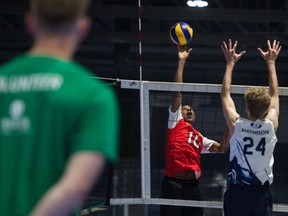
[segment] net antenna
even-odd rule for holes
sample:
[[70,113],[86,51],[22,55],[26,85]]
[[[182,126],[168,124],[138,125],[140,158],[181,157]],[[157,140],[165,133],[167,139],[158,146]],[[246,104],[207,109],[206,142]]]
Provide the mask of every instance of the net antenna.
[[[143,151],[141,151],[141,158],[145,158],[149,153],[150,155],[150,150],[149,146],[145,141],[144,134],[148,132],[143,130],[145,130],[144,126],[145,116],[144,112],[145,112],[144,98],[146,97],[143,95],[148,93],[148,92],[144,90],[143,86],[142,55],[142,9],[141,0],[138,0],[138,16],[139,36],[139,70],[140,90],[140,126],[141,134],[140,132],[141,140],[141,149],[146,149]],[[141,180],[141,196],[144,201],[146,196],[150,197],[151,196],[150,187],[150,177],[149,179],[147,175],[146,178]],[[145,171],[148,166],[150,167],[150,160],[146,160],[144,165],[144,161],[141,161],[141,176],[145,176]]]

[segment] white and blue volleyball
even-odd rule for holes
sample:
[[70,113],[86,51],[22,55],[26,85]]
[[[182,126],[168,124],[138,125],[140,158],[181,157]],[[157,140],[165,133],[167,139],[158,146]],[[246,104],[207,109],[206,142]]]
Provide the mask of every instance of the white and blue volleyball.
[[170,32],[170,37],[173,42],[178,45],[184,45],[190,42],[193,36],[193,30],[187,23],[183,22],[178,22],[171,27]]

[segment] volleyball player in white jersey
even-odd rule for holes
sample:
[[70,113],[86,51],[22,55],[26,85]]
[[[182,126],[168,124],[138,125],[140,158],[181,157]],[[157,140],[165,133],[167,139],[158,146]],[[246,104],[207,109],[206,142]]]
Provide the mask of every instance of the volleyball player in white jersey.
[[269,91],[263,87],[252,87],[246,90],[244,95],[245,101],[245,110],[248,116],[248,119],[243,118],[237,113],[235,105],[230,95],[233,70],[236,62],[245,54],[245,50],[236,54],[237,40],[233,44],[230,38],[228,44],[224,41],[221,47],[227,63],[222,85],[221,98],[223,111],[230,133],[230,153],[229,172],[228,176],[229,180],[229,189],[225,192],[224,199],[224,210],[225,216],[268,216],[272,215],[272,196],[269,187],[273,181],[272,167],[274,162],[273,153],[277,138],[275,132],[278,127],[279,107],[278,84],[275,62],[281,49],[280,43],[274,39],[272,45],[269,40],[267,41],[268,51],[263,51],[260,47],[258,50],[266,62],[269,80]]

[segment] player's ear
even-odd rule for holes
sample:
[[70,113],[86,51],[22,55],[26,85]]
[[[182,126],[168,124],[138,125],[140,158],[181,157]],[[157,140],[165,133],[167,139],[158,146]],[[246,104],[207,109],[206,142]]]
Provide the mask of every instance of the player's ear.
[[26,29],[26,30],[29,34],[34,35],[36,30],[36,21],[34,17],[34,16],[29,13],[26,13],[24,18],[24,22]]
[[249,113],[249,110],[247,104],[245,104],[245,109],[244,109],[247,114]]
[[89,32],[91,25],[91,20],[90,18],[85,16],[78,20],[77,24],[78,32],[78,37],[80,41],[84,39],[85,39],[85,38]]

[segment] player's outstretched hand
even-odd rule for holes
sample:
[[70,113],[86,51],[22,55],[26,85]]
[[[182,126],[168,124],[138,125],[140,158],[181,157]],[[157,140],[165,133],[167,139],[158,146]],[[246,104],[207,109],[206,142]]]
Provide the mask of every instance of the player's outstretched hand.
[[262,49],[258,47],[257,49],[260,53],[266,62],[274,61],[275,62],[281,50],[282,46],[280,46],[280,42],[275,40],[273,42],[271,47],[271,44],[269,40],[267,40],[267,45],[268,49],[267,51],[263,51]]
[[223,43],[221,46],[222,51],[225,57],[227,64],[232,63],[236,64],[235,63],[247,52],[245,51],[241,51],[240,53],[236,53],[236,50],[238,43],[237,39],[232,45],[232,40],[230,39],[229,38],[228,45],[224,40]]
[[185,45],[178,45],[178,56],[179,60],[184,60],[185,62],[191,53],[192,51],[192,48],[191,48],[187,50],[187,46]]

